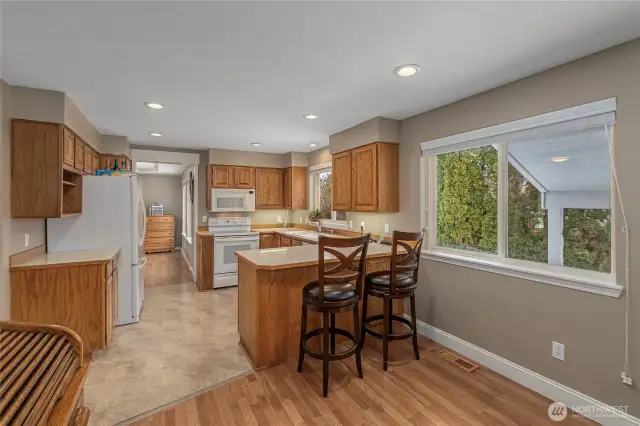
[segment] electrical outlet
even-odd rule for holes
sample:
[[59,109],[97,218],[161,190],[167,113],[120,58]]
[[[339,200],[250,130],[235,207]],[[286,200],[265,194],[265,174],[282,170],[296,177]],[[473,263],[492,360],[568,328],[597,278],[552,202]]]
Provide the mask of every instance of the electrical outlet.
[[365,222],[361,222],[360,226],[361,230],[364,230],[365,228]]
[[25,233],[24,236],[24,246],[27,247],[29,246],[30,240],[30,235],[29,233]]
[[282,223],[282,218],[281,216],[277,216],[277,221],[278,223]]
[[563,344],[553,341],[552,344],[552,356],[557,359],[564,361],[565,359],[565,349],[564,344]]
[[348,229],[351,230],[353,229],[353,221],[349,221],[348,224]]
[[387,234],[391,233],[390,232],[390,228],[389,224],[385,224],[384,227],[384,232]]
[[633,386],[633,382],[632,378],[625,373],[626,372],[621,372],[621,379],[623,383],[629,386]]
[[303,217],[299,217],[299,220],[302,225],[303,222]]
[[202,222],[205,223],[207,222],[208,218],[207,216],[202,216]]

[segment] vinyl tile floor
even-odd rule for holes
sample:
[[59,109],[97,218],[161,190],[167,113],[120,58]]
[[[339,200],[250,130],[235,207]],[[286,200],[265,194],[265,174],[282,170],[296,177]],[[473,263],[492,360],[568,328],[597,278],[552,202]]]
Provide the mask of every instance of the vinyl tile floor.
[[84,403],[90,410],[90,425],[113,425],[201,390],[253,371],[248,359],[238,344],[237,321],[237,287],[209,292],[198,292],[194,282],[180,284],[155,286],[145,288],[145,298],[140,322],[115,328],[108,348],[95,354],[85,385]]

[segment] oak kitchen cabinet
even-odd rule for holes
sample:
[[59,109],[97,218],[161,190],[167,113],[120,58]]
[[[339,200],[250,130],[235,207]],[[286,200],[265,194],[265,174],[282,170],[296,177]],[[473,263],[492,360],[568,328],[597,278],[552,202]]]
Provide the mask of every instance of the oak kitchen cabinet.
[[240,189],[255,189],[255,168],[251,167],[233,167],[233,187]]
[[338,211],[347,211],[351,210],[352,175],[352,170],[351,151],[345,151],[332,156],[332,209]]
[[283,208],[283,169],[273,168],[256,168],[256,208],[258,209]]
[[233,166],[212,165],[210,166],[211,172],[211,188],[233,188]]
[[283,203],[285,209],[304,210],[308,209],[308,168],[296,166],[294,166],[283,169]]
[[123,154],[99,154],[99,168],[107,170],[113,170],[117,163],[117,168],[123,170],[132,171],[132,163],[128,156]]
[[399,145],[394,143],[376,142],[333,155],[332,163],[333,195],[333,209],[347,211],[380,212],[399,212]]
[[210,183],[210,188],[237,189],[255,189],[255,168],[246,166],[211,165],[210,164],[209,177]]
[[[12,119],[11,126],[11,216],[15,218],[58,218],[82,213],[82,183],[84,152],[84,142],[65,126],[61,124],[18,119]],[[82,158],[78,164],[78,157]],[[80,165],[79,170],[75,165]]]
[[[117,299],[119,250],[98,250],[44,253],[43,247],[41,252],[36,252],[28,258],[21,253],[12,257],[10,269],[11,301],[11,320],[44,324],[55,324],[70,328],[80,335],[86,352],[90,353],[105,348],[109,343],[117,316]],[[21,258],[14,261],[17,256]]]
[[262,249],[275,248],[275,234],[273,233],[262,233],[264,234],[260,234],[260,239],[259,248]]

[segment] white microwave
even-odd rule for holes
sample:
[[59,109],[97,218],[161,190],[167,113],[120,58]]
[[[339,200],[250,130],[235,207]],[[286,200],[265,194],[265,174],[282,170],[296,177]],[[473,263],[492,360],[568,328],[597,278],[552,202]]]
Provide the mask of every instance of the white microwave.
[[255,211],[255,190],[231,189],[211,189],[211,212],[240,212]]

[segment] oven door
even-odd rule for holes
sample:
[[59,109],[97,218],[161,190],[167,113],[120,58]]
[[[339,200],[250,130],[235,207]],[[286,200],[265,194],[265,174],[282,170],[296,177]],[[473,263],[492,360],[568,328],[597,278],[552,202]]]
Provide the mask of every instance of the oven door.
[[238,268],[238,260],[235,254],[236,251],[249,250],[258,249],[258,235],[250,236],[227,236],[229,237],[217,236],[214,237],[214,275],[229,274],[237,274]]

